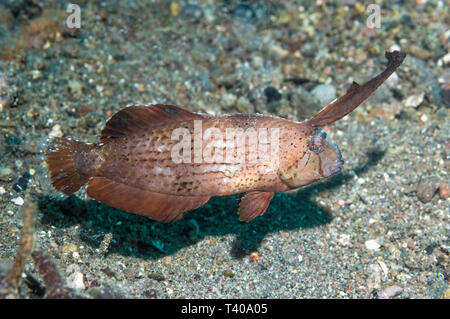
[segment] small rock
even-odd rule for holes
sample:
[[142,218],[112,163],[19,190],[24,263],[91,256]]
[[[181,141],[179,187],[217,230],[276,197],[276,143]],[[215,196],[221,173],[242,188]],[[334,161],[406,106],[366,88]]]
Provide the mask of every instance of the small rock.
[[259,258],[259,257],[258,253],[254,252],[250,254],[250,260],[253,262],[257,262]]
[[350,235],[346,234],[340,234],[337,240],[343,246],[347,246],[345,247],[351,246],[351,239]]
[[403,289],[401,287],[397,286],[394,285],[387,288],[378,293],[378,298],[381,299],[391,299],[396,296],[402,293]]
[[61,249],[62,249],[62,253],[66,254],[76,252],[78,251],[78,246],[72,243],[68,243],[64,245],[63,245]]
[[335,99],[336,97],[336,92],[335,88],[331,85],[325,84],[321,84],[317,86],[311,91],[312,95],[319,99],[320,103],[324,105],[329,103]]
[[368,240],[365,242],[365,246],[367,250],[378,250],[381,246],[378,242],[377,240]]
[[437,177],[431,176],[432,177],[427,177],[421,180],[417,188],[417,195],[420,200],[424,203],[430,202],[437,191],[440,185],[440,181]]
[[278,90],[275,88],[270,86],[266,88],[265,88],[264,92],[266,96],[268,104],[269,103],[271,103],[273,101],[279,101],[281,98],[282,97]]
[[148,278],[155,280],[159,282],[163,281],[165,280],[165,276],[162,273],[158,272],[154,272],[156,273],[152,273],[148,274]]
[[443,102],[446,107],[446,108],[450,108],[450,90],[446,89],[442,89],[441,91],[440,89],[440,95]]
[[438,62],[440,62],[442,64],[449,64],[450,62],[450,53],[445,54],[443,57],[440,58]]
[[303,55],[306,57],[314,57],[318,49],[315,45],[316,44],[309,42],[305,42],[307,43],[304,43],[300,50],[301,50],[302,55]]
[[11,199],[11,203],[12,202],[17,205],[20,206],[22,206],[24,204],[24,200],[23,198],[19,196],[20,197],[18,197]]
[[221,97],[220,102],[223,106],[228,107],[230,107],[234,105],[237,99],[235,95],[231,93],[226,93]]
[[280,46],[276,45],[272,45],[269,49],[269,50],[277,55],[281,58],[285,58],[289,53],[289,51],[285,49],[284,49]]
[[404,104],[407,107],[416,107],[420,105],[423,102],[425,93],[423,92],[421,92],[421,93],[413,95],[410,96],[405,99]]
[[442,297],[444,299],[448,299],[446,300],[450,299],[450,288],[447,288],[445,292]]
[[242,96],[237,100],[237,105],[236,103],[237,108],[240,113],[252,113],[253,109],[248,99]]
[[420,118],[421,121],[423,122],[427,122],[429,118],[428,117],[426,114],[423,114]]
[[66,279],[67,285],[69,288],[76,289],[85,289],[85,287],[83,275],[81,272],[74,272]]
[[75,80],[72,80],[68,83],[68,87],[71,93],[79,96],[80,95],[82,94],[83,86],[83,84],[79,81]]
[[25,172],[15,185],[14,183],[13,189],[18,192],[22,192],[27,189],[28,184],[31,177],[31,175],[27,172]]
[[381,278],[381,271],[382,271],[381,267],[377,264],[370,264],[368,267],[367,272],[368,276],[367,281],[367,286],[369,290],[375,289],[379,289],[380,288]]
[[2,194],[6,193],[6,191],[4,187],[2,186],[0,186],[0,195],[4,195]]
[[4,179],[8,177],[12,174],[12,170],[8,167],[4,167],[0,168],[0,179]]
[[450,187],[448,183],[442,181],[440,184],[439,190],[439,194],[441,198],[445,200],[449,197]]
[[237,6],[231,11],[232,18],[247,23],[254,23],[256,19],[256,14],[254,9],[248,5],[244,4],[241,4]]
[[13,135],[11,135],[6,138],[6,143],[11,146],[19,144],[21,141],[22,140],[18,137]]
[[181,16],[185,19],[193,22],[197,22],[202,18],[203,14],[202,8],[194,4],[187,4],[182,8]]
[[178,2],[173,1],[170,5],[170,9],[172,16],[178,16],[180,12],[180,6]]
[[224,272],[223,270],[223,275],[226,277],[231,278],[235,277],[235,273],[229,270],[225,270]]
[[63,131],[62,133],[61,126],[58,124],[57,124],[51,129],[51,133],[50,131],[49,136],[54,137],[62,137],[63,135]]

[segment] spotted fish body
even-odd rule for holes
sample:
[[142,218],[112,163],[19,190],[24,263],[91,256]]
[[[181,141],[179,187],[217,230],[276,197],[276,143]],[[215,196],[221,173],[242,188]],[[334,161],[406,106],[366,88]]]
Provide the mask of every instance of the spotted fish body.
[[[354,84],[344,96],[326,107],[310,120],[301,123],[279,118],[254,114],[214,116],[194,113],[175,106],[167,105],[130,106],[115,114],[107,123],[101,135],[101,144],[87,144],[60,138],[53,140],[47,152],[50,173],[54,187],[66,194],[71,194],[88,182],[88,195],[108,205],[164,222],[177,220],[189,211],[206,203],[210,197],[244,193],[239,206],[241,220],[248,221],[264,213],[275,192],[281,192],[305,186],[336,174],[341,170],[343,162],[339,149],[320,126],[331,123],[349,113],[370,95],[403,61],[404,54],[393,52],[386,55],[389,61],[387,69],[378,76],[361,86]],[[276,132],[276,139],[269,141],[267,136],[254,135],[244,136],[238,144],[239,133],[232,139],[219,139],[214,135],[207,135],[213,129],[225,138],[229,129],[235,132]],[[174,161],[174,152],[180,140],[175,133],[182,129],[187,147],[181,149],[185,156],[181,162]],[[227,158],[207,158],[202,155],[223,153],[231,147],[233,155],[244,154],[243,160],[231,161]],[[267,144],[265,149],[270,156],[250,160],[255,144]],[[272,141],[276,141],[276,149],[271,149]]]
[[[207,196],[228,195],[256,190],[282,192],[292,188],[280,177],[280,168],[286,172],[297,160],[276,162],[270,160],[253,163],[244,162],[230,163],[225,161],[208,163],[204,161],[194,164],[191,155],[191,163],[182,163],[178,164],[173,162],[171,151],[177,142],[171,138],[171,132],[180,127],[188,129],[193,137],[194,133],[193,121],[188,121],[156,126],[151,129],[108,141],[105,145],[92,152],[92,156],[99,158],[101,162],[95,174],[122,183],[152,192],[161,192],[167,194],[187,196]],[[262,128],[279,129],[280,157],[286,159],[294,149],[302,153],[295,159],[306,164],[298,169],[300,173],[311,158],[310,152],[307,148],[308,139],[314,129],[304,124],[268,116],[248,115],[222,116],[217,117],[205,116],[202,121],[203,136],[208,128],[217,128],[224,132],[229,128],[235,129]],[[319,167],[312,169],[318,173],[317,179],[328,177],[323,175],[326,168]],[[256,142],[246,139],[243,146],[247,158],[251,143]],[[166,108],[174,109],[174,106],[149,106],[155,108],[160,107],[162,113]],[[210,141],[203,141],[203,152]],[[194,143],[191,143],[191,154],[194,154]],[[321,129],[322,138],[326,139],[326,133]],[[213,147],[213,153],[219,148],[223,147]],[[126,111],[133,112],[136,106]],[[335,164],[339,164],[340,157]]]

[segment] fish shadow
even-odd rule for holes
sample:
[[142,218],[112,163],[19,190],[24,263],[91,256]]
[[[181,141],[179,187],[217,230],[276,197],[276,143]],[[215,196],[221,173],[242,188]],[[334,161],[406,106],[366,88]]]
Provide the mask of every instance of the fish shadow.
[[[219,237],[233,233],[235,237],[230,253],[233,258],[242,258],[259,249],[262,242],[267,234],[276,232],[310,228],[324,225],[332,221],[332,214],[327,208],[319,205],[310,198],[312,194],[330,191],[341,186],[355,176],[349,173],[341,173],[321,183],[304,188],[293,194],[279,193],[274,196],[266,213],[249,222],[240,222],[237,213],[237,196],[215,197],[201,207],[186,214],[184,218],[177,222],[165,224],[151,220],[145,217],[124,212],[92,200],[86,202],[73,195],[64,199],[59,199],[46,195],[39,195],[39,207],[42,214],[41,222],[45,225],[53,225],[57,230],[76,225],[80,225],[79,239],[83,244],[96,248],[100,247],[105,234],[112,233],[112,238],[106,253],[117,253],[127,256],[133,256],[143,259],[156,259],[173,254],[183,248],[197,243],[207,236],[215,236]],[[353,170],[358,174],[364,173],[372,166],[376,165],[384,155],[385,151],[366,152],[367,160],[363,165]]]

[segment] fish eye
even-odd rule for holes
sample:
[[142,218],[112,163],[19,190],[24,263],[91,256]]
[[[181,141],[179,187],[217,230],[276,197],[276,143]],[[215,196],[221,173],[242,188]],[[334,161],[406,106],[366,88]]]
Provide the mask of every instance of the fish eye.
[[313,152],[315,153],[319,153],[323,152],[325,144],[326,136],[326,132],[321,129],[318,128],[311,137],[309,141],[308,142],[308,149]]

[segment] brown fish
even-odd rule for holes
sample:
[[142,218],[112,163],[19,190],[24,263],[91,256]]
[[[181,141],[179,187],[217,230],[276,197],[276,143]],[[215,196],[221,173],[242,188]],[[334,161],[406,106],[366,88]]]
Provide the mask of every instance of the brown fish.
[[339,173],[343,164],[339,149],[320,126],[332,123],[351,112],[394,72],[404,59],[406,54],[396,51],[385,54],[389,64],[383,72],[363,85],[353,84],[345,95],[328,105],[311,119],[301,123],[279,118],[254,114],[214,116],[194,113],[172,105],[130,106],[116,113],[107,123],[101,134],[101,143],[90,144],[59,138],[53,140],[46,153],[53,187],[69,196],[88,182],[87,194],[97,200],[113,207],[164,222],[174,221],[183,217],[185,213],[206,203],[210,197],[244,193],[239,205],[240,220],[249,221],[265,212],[275,192],[282,192],[308,185]]

